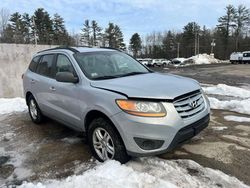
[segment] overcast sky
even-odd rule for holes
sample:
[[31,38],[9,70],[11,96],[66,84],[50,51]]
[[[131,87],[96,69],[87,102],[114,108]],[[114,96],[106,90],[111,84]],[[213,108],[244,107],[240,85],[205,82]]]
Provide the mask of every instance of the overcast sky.
[[61,15],[65,19],[67,28],[70,33],[75,32],[79,32],[85,19],[96,20],[102,28],[107,26],[108,22],[113,22],[119,25],[124,33],[125,40],[127,43],[133,33],[137,32],[141,35],[144,35],[153,31],[173,30],[178,31],[182,30],[183,26],[192,21],[198,22],[201,26],[205,25],[209,28],[213,28],[217,23],[217,18],[225,14],[224,8],[229,4],[232,4],[236,6],[243,4],[250,8],[250,0],[1,0],[0,7],[9,9],[11,13],[18,11],[18,12],[22,13],[26,12],[33,15],[34,10],[41,7],[48,11],[50,15],[57,13]]

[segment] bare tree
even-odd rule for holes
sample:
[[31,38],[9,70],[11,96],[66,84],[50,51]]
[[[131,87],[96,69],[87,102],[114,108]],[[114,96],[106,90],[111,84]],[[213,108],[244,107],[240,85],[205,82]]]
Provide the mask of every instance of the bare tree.
[[3,32],[7,26],[10,15],[9,10],[4,8],[1,8],[0,11],[0,36],[2,36]]

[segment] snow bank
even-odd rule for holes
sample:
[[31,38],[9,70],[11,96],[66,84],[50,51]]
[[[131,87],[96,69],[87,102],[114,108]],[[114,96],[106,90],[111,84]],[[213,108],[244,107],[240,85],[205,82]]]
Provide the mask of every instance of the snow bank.
[[233,86],[229,86],[225,84],[218,84],[218,85],[206,87],[203,87],[203,89],[207,94],[211,94],[222,95],[238,97],[243,98],[250,98],[250,90]]
[[219,85],[215,85],[203,86],[202,88],[206,94],[211,95],[215,95],[228,96],[235,97],[235,99],[229,100],[220,100],[214,97],[208,97],[208,98],[210,102],[211,108],[216,109],[222,109],[236,112],[246,114],[250,114],[250,90],[243,88],[233,86],[229,86],[224,84],[217,84]]
[[194,161],[188,160],[178,160],[172,161],[155,158],[143,158],[130,162],[125,165],[121,165],[118,161],[108,161],[102,164],[98,164],[95,168],[87,171],[80,175],[74,175],[62,180],[53,180],[37,183],[25,183],[18,187],[21,188],[54,188],[58,187],[63,188],[102,188],[106,187],[113,188],[121,187],[126,188],[152,187],[163,188],[190,187],[217,187],[221,184],[221,187],[234,188],[240,187],[243,188],[249,187],[235,178],[227,175],[220,171],[202,167]]
[[0,114],[6,114],[18,112],[23,112],[27,110],[27,106],[25,100],[26,99],[20,98],[0,98]]
[[206,54],[198,54],[200,55],[193,56],[189,58],[188,58],[182,63],[187,64],[208,64],[219,63],[220,61],[218,59],[214,58],[214,56]]
[[224,116],[224,119],[228,121],[245,122],[250,122],[250,118],[237,116]]
[[249,99],[241,100],[235,100],[225,101],[221,101],[213,97],[208,97],[212,109],[222,109],[232,111],[239,112],[237,113],[249,114],[250,116],[250,97]]

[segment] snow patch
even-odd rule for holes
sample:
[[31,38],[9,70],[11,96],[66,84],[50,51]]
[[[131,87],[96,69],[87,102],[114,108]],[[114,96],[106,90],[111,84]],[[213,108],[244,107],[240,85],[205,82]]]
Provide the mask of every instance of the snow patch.
[[78,143],[82,141],[82,139],[78,137],[67,137],[60,140],[62,141],[69,144],[74,144]]
[[202,87],[205,92],[205,93],[209,94],[222,95],[230,96],[244,98],[249,98],[250,96],[250,90],[242,88],[231,86],[229,86],[225,84],[218,84],[218,85],[206,87]]
[[208,97],[212,109],[222,109],[232,111],[239,112],[237,113],[249,114],[250,116],[250,97],[249,99],[239,100],[221,101],[213,97]]
[[212,129],[214,129],[216,131],[222,131],[228,128],[229,127],[223,126],[213,126]]
[[10,133],[6,133],[0,136],[0,140],[4,141],[8,141],[12,139],[16,134],[12,132],[8,132]]
[[237,116],[224,116],[224,119],[228,121],[245,122],[250,122],[250,118]]
[[229,86],[224,84],[212,85],[206,85],[202,84],[202,88],[206,94],[211,95],[229,96],[234,97],[236,97],[231,100],[220,100],[214,97],[208,97],[212,109],[222,109],[236,112],[246,114],[250,114],[250,90],[243,88],[233,86]]
[[149,187],[165,188],[188,187],[218,187],[218,186],[231,188],[235,188],[239,187],[243,188],[247,188],[248,186],[244,184],[234,177],[229,176],[220,171],[207,168],[201,166],[196,162],[189,160],[174,160],[172,161],[155,158],[142,158],[134,161],[129,161],[126,165],[122,165],[118,162],[113,160],[103,163],[99,163],[96,167],[85,172],[80,175],[74,175],[62,180],[48,180],[44,182],[34,183],[25,183],[18,187],[21,188],[53,188],[57,187],[78,188],[84,187],[85,188],[100,188],[107,187],[111,188],[122,187],[128,188]]
[[0,114],[8,114],[18,112],[22,112],[27,111],[27,106],[24,98],[0,98]]

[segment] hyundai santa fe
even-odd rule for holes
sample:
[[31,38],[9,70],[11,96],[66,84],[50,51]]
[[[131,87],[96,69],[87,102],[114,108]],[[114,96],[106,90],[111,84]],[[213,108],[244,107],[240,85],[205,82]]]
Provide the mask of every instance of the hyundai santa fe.
[[100,161],[104,161],[110,159],[114,159],[124,163],[129,160],[130,156],[143,156],[160,154],[171,150],[197,134],[206,127],[208,126],[210,115],[210,108],[208,100],[201,88],[198,82],[192,79],[169,74],[163,74],[154,72],[143,65],[128,55],[118,50],[103,48],[71,47],[65,48],[55,48],[42,51],[35,54],[28,68],[23,77],[23,81],[24,93],[28,107],[30,116],[34,123],[41,123],[46,116],[85,134],[87,137],[89,145],[94,156]]

